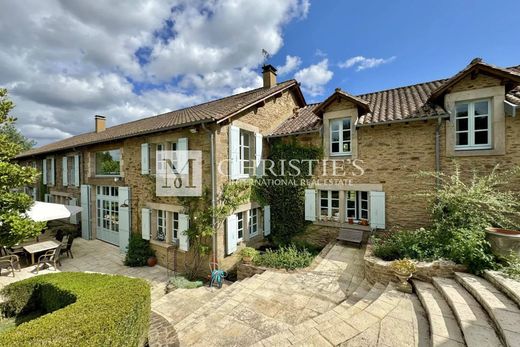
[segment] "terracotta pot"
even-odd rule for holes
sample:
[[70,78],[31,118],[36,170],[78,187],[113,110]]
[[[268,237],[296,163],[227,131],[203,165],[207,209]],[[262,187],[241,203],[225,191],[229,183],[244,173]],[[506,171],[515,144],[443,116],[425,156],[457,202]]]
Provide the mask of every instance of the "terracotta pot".
[[354,224],[354,222],[353,218],[348,218],[348,223],[350,224]]
[[157,258],[154,256],[152,256],[147,259],[147,265],[150,267],[152,267],[156,265],[157,263]]

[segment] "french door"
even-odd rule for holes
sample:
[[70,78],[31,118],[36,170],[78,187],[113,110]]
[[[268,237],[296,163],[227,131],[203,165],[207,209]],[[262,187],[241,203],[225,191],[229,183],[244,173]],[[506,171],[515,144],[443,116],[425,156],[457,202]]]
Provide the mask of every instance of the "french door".
[[119,245],[119,191],[118,187],[98,186],[96,188],[96,237],[101,240],[108,242],[115,245]]

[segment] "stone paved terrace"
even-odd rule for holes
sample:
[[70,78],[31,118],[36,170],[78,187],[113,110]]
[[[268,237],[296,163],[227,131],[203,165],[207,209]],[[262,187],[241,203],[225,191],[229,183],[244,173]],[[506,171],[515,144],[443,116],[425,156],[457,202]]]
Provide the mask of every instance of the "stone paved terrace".
[[[163,295],[165,286],[167,279],[167,273],[166,268],[157,265],[153,267],[128,267],[123,264],[124,256],[117,247],[98,240],[85,240],[80,238],[76,238],[73,243],[72,250],[74,258],[67,258],[64,254],[61,259],[62,266],[58,268],[58,271],[80,272],[97,272],[109,274],[115,274],[141,278],[148,280],[152,287],[152,300],[155,300]],[[21,264],[23,265],[21,272],[15,272],[15,277],[3,270],[0,279],[0,288],[10,283],[29,277],[36,276],[34,265]],[[54,273],[54,268],[39,270],[39,274]]]

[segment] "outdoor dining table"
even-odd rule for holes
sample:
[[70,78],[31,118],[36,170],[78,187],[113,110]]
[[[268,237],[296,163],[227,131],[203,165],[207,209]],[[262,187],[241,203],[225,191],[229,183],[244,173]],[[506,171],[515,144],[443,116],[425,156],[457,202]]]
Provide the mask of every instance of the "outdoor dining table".
[[35,262],[35,254],[41,252],[57,248],[59,245],[59,243],[54,241],[43,241],[45,242],[40,242],[28,245],[23,246],[23,249],[27,252],[31,254],[31,261],[33,265]]

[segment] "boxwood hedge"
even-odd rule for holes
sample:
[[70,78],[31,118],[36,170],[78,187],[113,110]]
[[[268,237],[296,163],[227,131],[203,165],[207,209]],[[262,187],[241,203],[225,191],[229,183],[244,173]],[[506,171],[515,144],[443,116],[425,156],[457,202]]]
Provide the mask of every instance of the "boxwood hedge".
[[150,317],[150,289],[146,281],[122,276],[87,273],[60,273],[37,276],[7,285],[0,293],[5,300],[1,308],[5,315],[21,315],[37,310],[48,314],[19,325],[15,328],[0,334],[0,346],[141,346],[146,342]]

